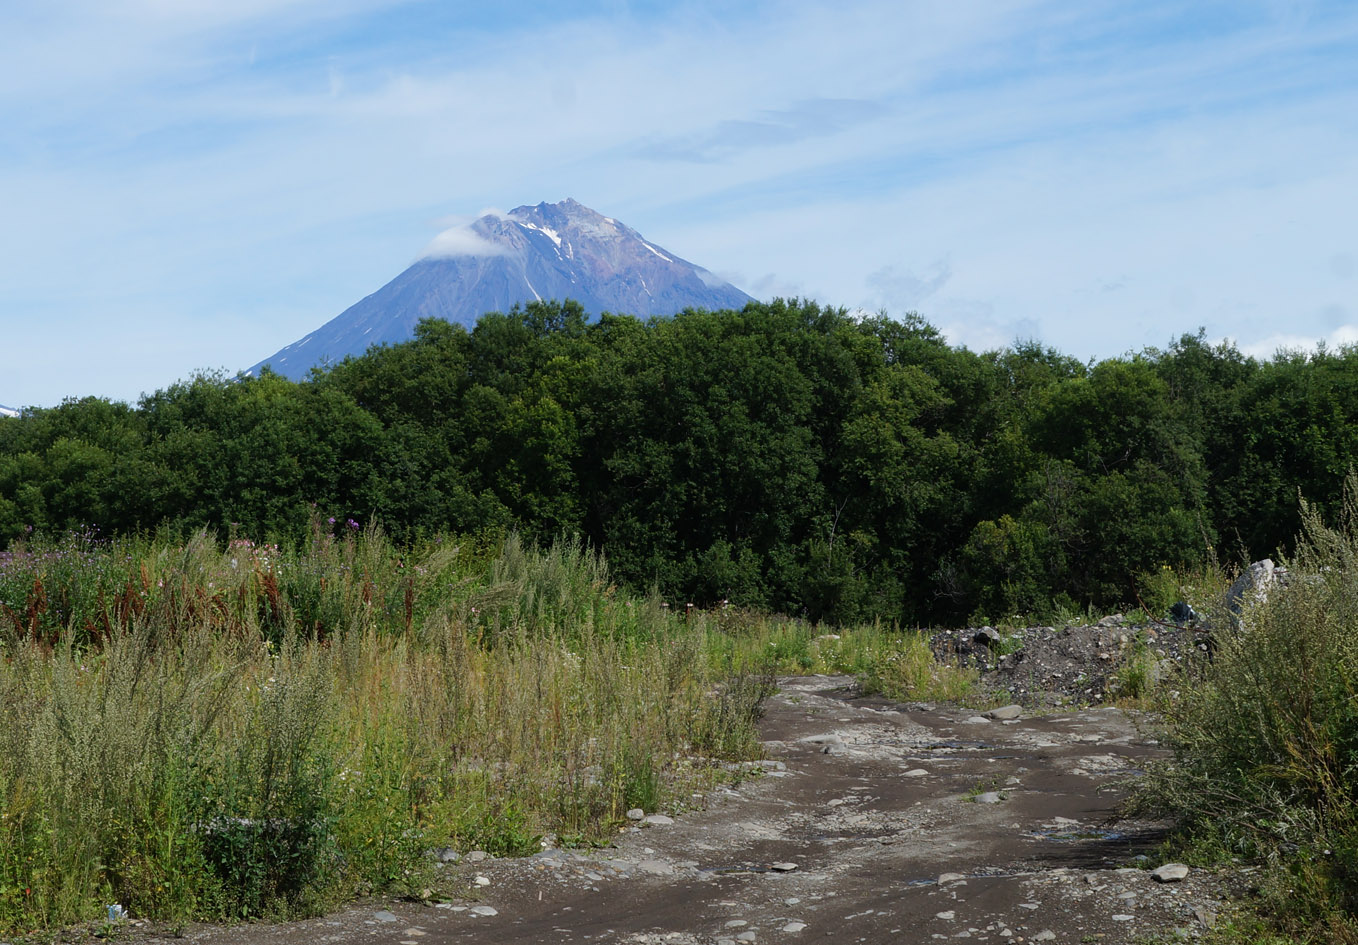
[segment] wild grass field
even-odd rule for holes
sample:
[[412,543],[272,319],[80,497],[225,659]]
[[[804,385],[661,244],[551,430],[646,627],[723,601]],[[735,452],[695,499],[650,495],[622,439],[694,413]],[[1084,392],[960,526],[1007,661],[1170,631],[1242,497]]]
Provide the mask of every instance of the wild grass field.
[[920,636],[875,626],[828,635],[811,626],[728,607],[709,612],[626,593],[613,585],[604,559],[568,541],[540,549],[510,538],[476,541],[443,537],[400,548],[377,531],[317,520],[308,541],[294,549],[201,534],[184,543],[140,537],[103,541],[88,533],[13,545],[0,559],[0,929],[22,932],[99,919],[116,902],[133,915],[160,919],[278,917],[310,913],[366,892],[416,892],[434,881],[429,852],[444,846],[506,854],[533,853],[546,837],[567,845],[605,842],[632,807],[676,810],[721,780],[743,776],[738,762],[758,757],[757,720],[775,672],[854,671],[888,694],[953,695],[970,685],[966,675],[935,666]]

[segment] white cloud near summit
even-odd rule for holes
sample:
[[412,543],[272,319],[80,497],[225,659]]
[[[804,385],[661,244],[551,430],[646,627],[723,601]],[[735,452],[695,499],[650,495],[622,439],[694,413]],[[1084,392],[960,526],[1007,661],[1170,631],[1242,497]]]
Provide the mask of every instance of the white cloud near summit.
[[469,225],[460,225],[442,231],[421,251],[420,258],[428,259],[466,256],[481,257],[488,257],[508,254],[508,249],[487,239],[474,231]]

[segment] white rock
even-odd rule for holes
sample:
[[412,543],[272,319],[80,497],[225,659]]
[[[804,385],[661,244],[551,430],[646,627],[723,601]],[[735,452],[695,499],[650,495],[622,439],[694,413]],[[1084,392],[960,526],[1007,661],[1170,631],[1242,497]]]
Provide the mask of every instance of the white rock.
[[781,928],[781,931],[788,933],[795,933],[800,932],[807,928],[807,924],[799,921],[794,921],[787,924]]
[[916,768],[903,773],[903,777],[919,777],[926,776],[930,773],[922,768]]
[[993,720],[1014,720],[1019,718],[1022,713],[1022,706],[1015,704],[1005,706],[993,709],[983,713],[984,717]]
[[483,887],[491,885],[491,880],[487,877],[483,875],[477,875],[474,880],[475,885]]
[[472,907],[468,910],[470,914],[485,917],[489,917],[498,915],[498,910],[491,906],[485,905]]
[[1056,938],[1056,934],[1051,929],[1045,929],[1032,936],[1031,941],[1036,942],[1042,942],[1051,941]]
[[966,878],[964,874],[953,872],[945,872],[939,876],[936,881],[939,886],[951,883],[965,880]]
[[633,821],[640,821],[644,819],[646,815],[641,808],[635,808],[627,811],[626,818]]
[[1172,863],[1162,866],[1151,872],[1152,879],[1162,883],[1170,883],[1182,881],[1189,875],[1190,869],[1186,864]]
[[674,819],[664,815],[654,814],[645,817],[642,822],[644,825],[657,826],[666,826],[674,824]]
[[937,912],[935,918],[942,920],[953,920],[955,917],[955,911],[951,910]]

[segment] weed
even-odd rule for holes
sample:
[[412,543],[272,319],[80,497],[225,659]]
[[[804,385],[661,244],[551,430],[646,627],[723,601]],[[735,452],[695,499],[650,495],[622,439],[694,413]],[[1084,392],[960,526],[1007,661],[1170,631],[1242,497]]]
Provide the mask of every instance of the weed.
[[1313,509],[1303,506],[1304,530],[1289,565],[1290,582],[1244,608],[1238,628],[1218,627],[1212,661],[1176,682],[1180,697],[1166,701],[1165,741],[1174,751],[1174,762],[1152,773],[1140,798],[1143,804],[1177,815],[1187,838],[1211,838],[1213,844],[1239,855],[1256,857],[1271,867],[1263,899],[1282,927],[1301,929],[1310,937],[1352,942],[1358,903],[1358,763],[1358,519],[1358,480],[1351,477],[1339,527],[1325,527]]
[[773,689],[767,664],[735,646],[714,615],[675,615],[615,591],[603,560],[574,542],[539,549],[511,536],[497,549],[446,540],[398,550],[377,529],[330,532],[317,526],[309,542],[294,550],[199,535],[178,546],[143,538],[102,544],[89,536],[22,549],[0,560],[0,844],[0,931],[98,921],[108,902],[124,903],[131,915],[168,921],[309,914],[361,890],[407,892],[427,883],[428,849],[448,845],[513,856],[534,852],[548,833],[592,843],[610,835],[630,805],[659,810],[730,775],[720,763],[757,758],[760,703]]

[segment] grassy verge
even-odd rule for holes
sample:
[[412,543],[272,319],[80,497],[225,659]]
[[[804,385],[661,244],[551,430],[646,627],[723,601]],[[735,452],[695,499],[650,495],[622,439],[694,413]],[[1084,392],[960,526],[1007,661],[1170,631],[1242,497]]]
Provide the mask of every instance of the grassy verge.
[[1247,859],[1264,866],[1258,914],[1222,930],[1217,940],[1232,941],[1240,928],[1263,929],[1280,940],[1315,942],[1358,942],[1358,514],[1352,482],[1341,523],[1331,529],[1308,509],[1287,585],[1270,589],[1266,599],[1248,602],[1237,622],[1217,619],[1213,660],[1166,685],[1174,697],[1164,699],[1165,742],[1174,752],[1173,762],[1152,774],[1140,799],[1145,806],[1172,814],[1181,825],[1176,854],[1202,865]]
[[759,669],[789,675],[818,673],[855,675],[862,692],[901,700],[970,702],[986,697],[979,689],[976,671],[936,661],[929,648],[927,634],[874,624],[830,630],[804,622],[727,609],[702,617],[709,622],[709,658],[714,665],[745,671]]
[[380,535],[319,526],[305,548],[280,549],[235,539],[224,548],[205,536],[180,546],[148,539],[103,543],[78,535],[58,544],[14,549],[0,560],[0,930],[25,931],[98,919],[113,902],[135,915],[165,919],[282,916],[314,911],[360,892],[418,890],[426,881],[426,851],[445,845],[508,854],[532,852],[546,835],[581,843],[607,838],[630,807],[664,808],[726,774],[721,762],[755,756],[759,702],[769,691],[753,660],[739,660],[714,620],[685,618],[615,590],[602,560],[568,543],[542,551],[510,540],[492,550],[437,541],[399,550]]

